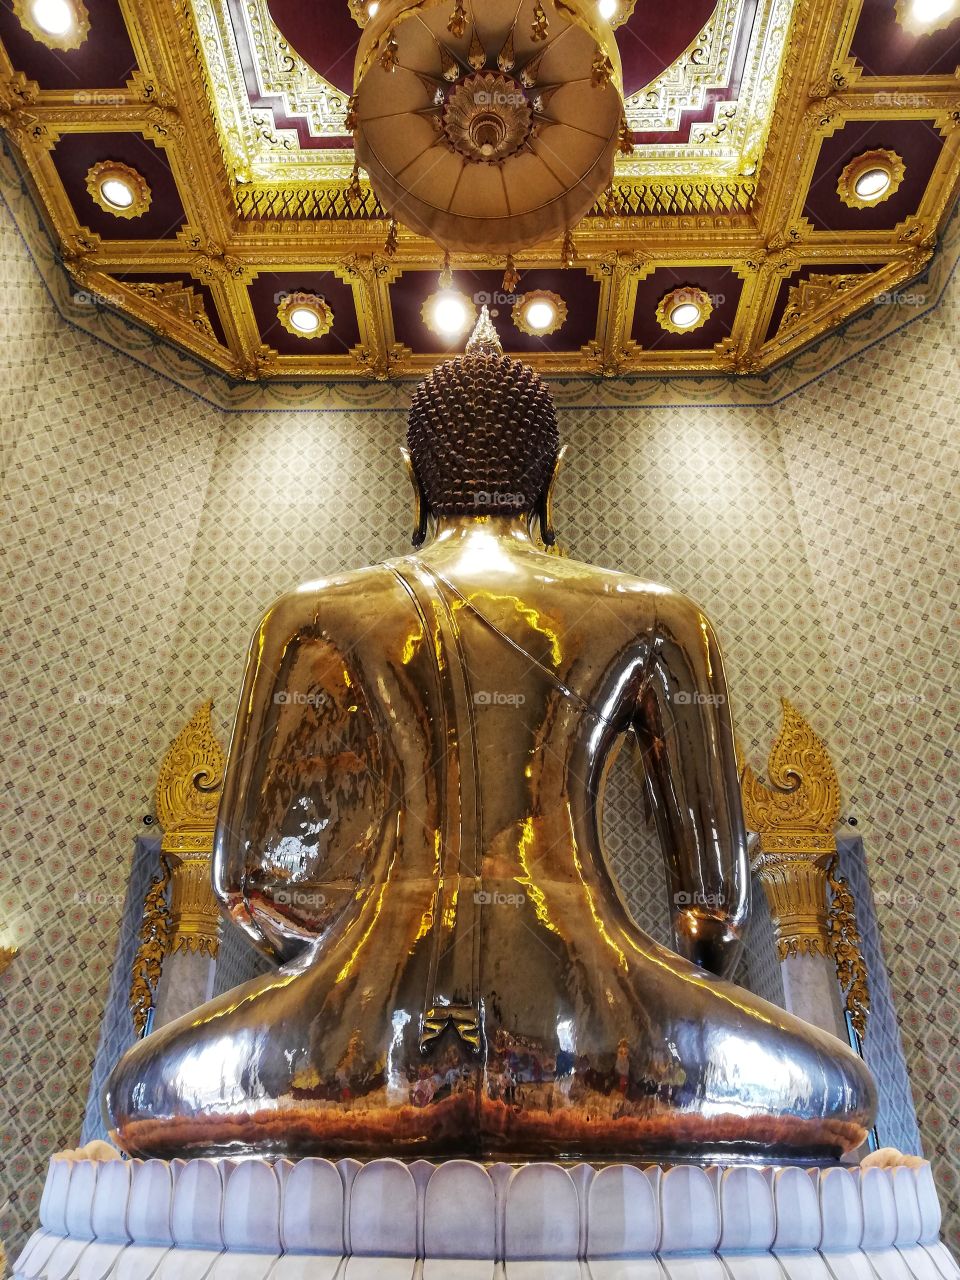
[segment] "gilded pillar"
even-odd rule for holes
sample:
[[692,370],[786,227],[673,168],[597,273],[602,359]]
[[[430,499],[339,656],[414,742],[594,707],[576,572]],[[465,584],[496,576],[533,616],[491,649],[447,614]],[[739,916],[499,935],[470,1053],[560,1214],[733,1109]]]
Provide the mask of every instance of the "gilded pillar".
[[140,945],[131,993],[131,1007],[138,1033],[142,1032],[154,1007],[153,1027],[159,1027],[200,1005],[212,995],[219,936],[220,913],[211,884],[211,863],[216,819],[225,766],[225,754],[211,727],[211,701],[200,706],[168,750],[161,767],[156,790],[156,814],[163,833],[160,872],[147,895]]
[[849,889],[836,875],[837,843],[835,832],[840,812],[840,790],[837,775],[824,744],[790,702],[784,699],[782,729],[771,751],[768,764],[769,785],[762,782],[749,767],[744,768],[741,785],[746,826],[758,836],[752,868],[764,889],[773,922],[782,973],[786,1007],[790,1012],[848,1041],[846,1008],[851,1009],[854,1024],[861,1036],[865,1028],[865,978]]

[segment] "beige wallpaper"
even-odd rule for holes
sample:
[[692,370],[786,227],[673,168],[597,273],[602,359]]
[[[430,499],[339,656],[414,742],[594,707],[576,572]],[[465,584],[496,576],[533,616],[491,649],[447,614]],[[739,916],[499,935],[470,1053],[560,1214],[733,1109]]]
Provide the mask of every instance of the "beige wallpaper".
[[0,1237],[13,1249],[35,1217],[47,1156],[77,1140],[132,845],[140,817],[148,811],[158,756],[170,735],[158,712],[184,571],[192,553],[220,418],[165,380],[60,321],[0,202],[0,412],[2,416],[0,693],[0,942],[19,944],[22,953],[0,983]]
[[[213,695],[224,731],[230,721],[249,631],[270,599],[297,581],[405,551],[411,518],[398,454],[404,423],[400,396],[350,389],[354,407],[283,408],[226,414],[60,319],[10,219],[0,219],[0,266],[8,283],[0,306],[0,407],[4,412],[4,602],[0,649],[0,736],[4,757],[0,818],[0,932],[24,950],[0,986],[0,1234],[13,1248],[34,1217],[47,1154],[76,1141],[129,855],[165,747],[198,701]],[[561,425],[571,451],[557,510],[560,536],[572,554],[667,581],[702,600],[724,638],[740,738],[753,763],[761,765],[776,729],[779,695],[793,696],[843,764],[847,816],[856,816],[871,856],[926,1142],[956,1221],[957,940],[956,767],[956,558],[948,558],[956,523],[957,288],[954,284],[940,309],[779,405],[650,407],[623,384],[604,389],[614,407],[567,407]],[[638,831],[634,792],[624,786],[612,836],[641,878],[648,845]]]
[[826,632],[830,668],[822,712],[815,722],[830,743],[841,772],[848,810],[857,816],[871,866],[881,928],[926,1150],[934,1163],[956,1244],[960,1190],[960,905],[960,838],[960,702],[957,677],[960,666],[960,559],[956,542],[960,508],[960,282],[955,275],[939,312],[912,325],[779,407],[776,417],[821,624]]

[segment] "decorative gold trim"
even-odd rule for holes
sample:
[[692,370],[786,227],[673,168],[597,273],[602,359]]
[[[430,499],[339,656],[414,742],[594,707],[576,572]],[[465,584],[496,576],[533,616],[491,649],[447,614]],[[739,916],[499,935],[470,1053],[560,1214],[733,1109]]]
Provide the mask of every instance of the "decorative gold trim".
[[139,946],[133,963],[129,1005],[136,1036],[144,1035],[155,1000],[157,985],[161,976],[163,960],[168,948],[170,939],[170,920],[167,896],[171,875],[170,862],[161,851],[160,858],[161,874],[153,879],[144,900],[143,919],[139,934]]
[[[421,319],[428,330],[446,343],[453,343],[473,328],[477,321],[478,313],[476,305],[469,296],[456,289],[440,289],[427,297],[421,307]],[[443,296],[454,296],[463,302],[465,309],[465,322],[462,330],[455,334],[442,330],[436,325],[433,314],[435,306]]]
[[199,707],[171,745],[162,762],[156,789],[156,816],[164,832],[163,851],[179,855],[209,852],[212,848],[212,834],[215,826],[226,761],[225,753],[213,731],[211,721],[212,701],[207,701]]
[[753,868],[764,888],[772,916],[780,959],[799,954],[832,955],[828,918],[827,872],[836,854],[835,829],[841,807],[838,777],[823,742],[787,699],[782,699],[783,724],[767,760],[770,785],[763,784],[748,765],[742,770],[741,790],[746,826],[758,834],[758,846]]
[[63,0],[73,12],[73,26],[62,35],[53,34],[43,29],[35,19],[32,7],[32,0],[13,0],[13,11],[21,25],[35,40],[53,50],[70,51],[81,47],[87,39],[90,28],[89,12],[82,0]]
[[617,0],[617,4],[616,11],[609,21],[611,27],[615,30],[621,26],[625,25],[633,15],[636,6],[637,0]]
[[220,911],[211,889],[211,869],[209,853],[192,857],[185,857],[177,861],[173,869],[170,914],[172,937],[171,954],[184,950],[216,958],[219,942]]
[[789,290],[787,304],[777,331],[778,339],[809,317],[834,304],[840,296],[848,292],[858,284],[863,282],[863,274],[836,274],[813,273],[805,280],[793,284]]
[[828,869],[828,883],[831,895],[829,915],[829,933],[845,1007],[853,1027],[861,1043],[865,1040],[868,1019],[870,1011],[870,996],[866,963],[862,953],[862,942],[856,920],[854,897],[846,880],[838,876],[838,858],[834,857]]
[[[318,339],[330,332],[334,322],[334,314],[332,308],[321,295],[305,292],[295,292],[286,296],[278,306],[277,316],[283,328],[296,337],[308,341]],[[314,314],[318,321],[317,329],[305,331],[297,327],[292,320],[293,314],[299,310],[306,310]]]
[[[149,209],[152,199],[152,194],[148,183],[136,170],[121,161],[100,161],[90,168],[86,176],[86,187],[92,199],[103,211],[119,218],[132,219],[142,216]],[[102,190],[104,183],[110,180],[117,180],[128,186],[133,191],[133,201],[129,207],[123,208],[110,203],[104,196]]]
[[908,34],[918,37],[931,34],[944,29],[950,25],[960,17],[960,0],[954,0],[939,17],[929,22],[924,22],[915,16],[913,0],[896,0],[896,19],[898,23]]
[[[865,152],[851,160],[844,168],[838,181],[837,192],[842,202],[849,207],[860,209],[873,208],[891,198],[902,184],[906,169],[903,159],[894,151],[887,149],[876,149]],[[875,169],[885,171],[890,177],[889,184],[877,196],[865,197],[856,192],[856,184],[866,174]]]
[[[546,337],[558,332],[566,321],[568,314],[568,307],[566,301],[556,293],[548,290],[535,290],[521,296],[512,308],[512,319],[515,326],[522,333],[535,337]],[[554,321],[551,326],[543,329],[537,329],[530,326],[526,318],[527,311],[535,302],[546,302],[553,306],[555,311]]]
[[[656,312],[656,319],[659,326],[667,332],[680,335],[692,333],[703,327],[709,319],[714,309],[712,299],[704,290],[695,286],[682,286],[667,293],[659,302]],[[671,318],[674,311],[682,305],[693,305],[699,308],[701,314],[695,323],[685,326],[676,325]]]
[[6,971],[19,954],[19,947],[15,946],[0,946],[0,976]]

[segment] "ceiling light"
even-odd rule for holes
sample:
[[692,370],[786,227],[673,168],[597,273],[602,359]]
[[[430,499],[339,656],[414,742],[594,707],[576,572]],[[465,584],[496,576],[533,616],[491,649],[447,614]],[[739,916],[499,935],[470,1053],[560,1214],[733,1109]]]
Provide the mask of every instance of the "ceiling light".
[[135,194],[131,187],[124,179],[117,177],[111,177],[102,181],[100,185],[100,192],[107,203],[117,209],[128,209],[134,204]]
[[936,22],[952,9],[956,0],[913,0],[912,7],[912,18],[919,25],[926,25]]
[[871,208],[890,198],[899,188],[905,175],[905,166],[901,157],[895,152],[885,149],[875,149],[856,156],[845,165],[838,180],[837,192],[842,202],[849,207],[859,209]]
[[299,291],[280,295],[277,314],[281,324],[286,331],[296,337],[306,339],[316,339],[324,336],[331,330],[334,320],[333,310],[323,297],[313,293]]
[[616,16],[618,7],[617,0],[598,0],[598,7],[601,18],[609,22]]
[[291,323],[295,328],[304,333],[312,333],[319,327],[320,319],[317,313],[312,309],[305,307],[297,307],[291,312],[290,319]]
[[865,172],[856,179],[854,186],[856,193],[863,199],[867,200],[876,199],[885,192],[891,181],[891,175],[888,169],[874,168]]
[[116,217],[131,219],[141,216],[150,206],[152,197],[150,188],[145,179],[135,169],[122,161],[102,161],[91,167],[86,176],[86,186],[91,197],[101,210]]
[[443,339],[452,340],[461,336],[475,323],[477,314],[475,305],[467,296],[453,289],[445,288],[431,295],[423,305],[421,313],[423,321],[432,332]]
[[669,313],[673,324],[682,329],[687,329],[694,325],[701,318],[701,308],[693,302],[684,302],[675,306]]
[[65,36],[75,25],[75,13],[67,0],[33,0],[31,11],[35,22],[40,29],[49,35],[61,37]]
[[367,7],[369,16],[371,18],[375,17],[380,7],[379,0],[371,0]]
[[661,299],[656,312],[657,323],[667,332],[680,335],[690,333],[706,324],[714,310],[714,301],[703,289],[693,286],[685,286],[672,290]]
[[90,28],[89,14],[83,0],[12,0],[13,11],[21,25],[34,39],[52,49],[70,51],[82,45],[86,39]]
[[524,295],[514,305],[512,314],[513,322],[521,332],[531,336],[544,337],[557,332],[562,326],[567,318],[568,310],[565,301],[555,293],[543,290],[537,290]]

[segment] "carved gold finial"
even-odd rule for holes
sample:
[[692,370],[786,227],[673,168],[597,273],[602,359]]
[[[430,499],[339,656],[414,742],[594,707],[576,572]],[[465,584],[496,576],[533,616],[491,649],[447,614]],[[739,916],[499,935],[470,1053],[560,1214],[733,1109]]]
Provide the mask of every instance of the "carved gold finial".
[[799,954],[831,955],[827,898],[827,872],[838,850],[834,831],[841,807],[838,777],[823,742],[787,699],[782,700],[783,724],[768,761],[769,786],[762,783],[748,765],[743,771],[741,789],[746,826],[760,837],[753,868],[764,887],[772,913],[780,959]]
[[162,763],[156,787],[156,816],[163,830],[163,851],[178,854],[197,852],[210,853],[226,761],[225,754],[213,731],[211,722],[212,702],[208,701],[199,707],[170,747]]
[[466,354],[471,356],[488,355],[503,356],[503,348],[497,331],[490,316],[488,307],[484,305],[474,330],[466,346]]
[[[15,946],[0,946],[0,974],[1,976],[19,954],[19,949]],[[1,1276],[3,1271],[0,1271]]]
[[211,887],[210,862],[226,757],[211,724],[212,701],[201,704],[169,748],[161,765],[156,788],[156,814],[163,831],[159,876],[154,878],[145,898],[139,948],[134,962],[130,996],[130,1008],[138,1036],[144,1032],[154,999],[165,956],[184,949],[216,957],[219,939],[219,910]]

